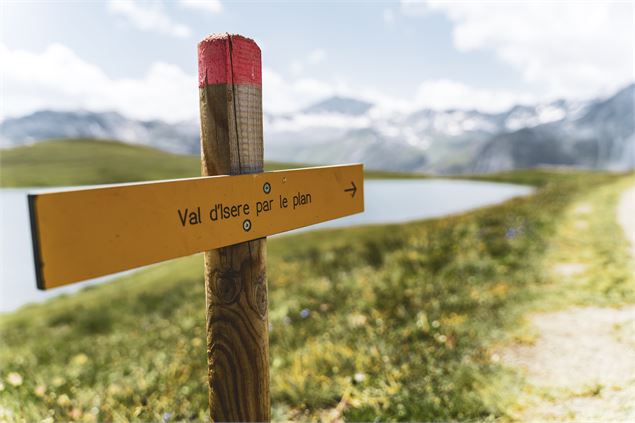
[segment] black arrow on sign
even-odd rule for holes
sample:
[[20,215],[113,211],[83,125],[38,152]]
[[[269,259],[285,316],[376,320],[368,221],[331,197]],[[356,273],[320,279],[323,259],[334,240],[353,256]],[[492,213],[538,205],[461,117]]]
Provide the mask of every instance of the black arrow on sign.
[[352,192],[351,197],[354,197],[357,190],[356,186],[353,181],[351,181],[352,187],[344,190],[346,192]]

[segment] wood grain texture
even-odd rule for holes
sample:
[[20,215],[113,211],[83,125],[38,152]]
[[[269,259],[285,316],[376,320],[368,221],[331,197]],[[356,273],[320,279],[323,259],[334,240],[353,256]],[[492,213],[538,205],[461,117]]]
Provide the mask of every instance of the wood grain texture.
[[[266,238],[210,251],[205,253],[205,281],[207,316],[207,343],[210,414],[213,421],[270,421],[268,349],[268,302],[266,274]],[[263,172],[262,98],[260,85],[242,84],[206,84],[199,89],[200,99],[202,161],[202,175],[209,175],[254,173]],[[227,35],[227,50],[229,54],[229,72],[232,67],[232,36]],[[207,75],[208,69],[199,69],[199,75],[203,72]],[[258,54],[258,69],[261,59]]]

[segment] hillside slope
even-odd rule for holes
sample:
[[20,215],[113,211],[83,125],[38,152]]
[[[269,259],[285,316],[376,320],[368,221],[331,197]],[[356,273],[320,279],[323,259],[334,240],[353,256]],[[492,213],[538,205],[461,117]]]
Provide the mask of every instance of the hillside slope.
[[[149,147],[128,144],[114,141],[85,139],[69,139],[67,140],[54,140],[6,150],[0,150],[0,187],[31,187],[87,185],[171,179],[194,177],[200,176],[200,161],[197,156],[173,154]],[[365,178],[419,178],[425,175],[371,171],[365,173]],[[265,162],[265,171],[303,167],[307,165],[292,163]]]

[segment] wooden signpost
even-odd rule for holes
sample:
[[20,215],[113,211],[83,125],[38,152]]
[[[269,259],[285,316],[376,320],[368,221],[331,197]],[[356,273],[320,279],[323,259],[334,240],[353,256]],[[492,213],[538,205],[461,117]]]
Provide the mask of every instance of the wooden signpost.
[[213,421],[266,421],[270,419],[268,360],[268,309],[266,271],[266,236],[361,212],[363,208],[363,165],[330,166],[263,173],[262,93],[260,48],[251,40],[238,35],[220,34],[205,38],[198,47],[202,166],[203,177],[179,180],[124,184],[28,196],[38,289],[46,289],[199,252],[205,252],[206,321],[210,415]]

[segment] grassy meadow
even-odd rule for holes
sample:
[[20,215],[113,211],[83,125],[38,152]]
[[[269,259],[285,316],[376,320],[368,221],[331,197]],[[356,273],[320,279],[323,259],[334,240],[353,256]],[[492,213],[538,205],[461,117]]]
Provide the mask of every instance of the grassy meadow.
[[[538,188],[534,195],[456,216],[396,225],[384,225],[317,231],[268,240],[268,265],[272,412],[275,420],[425,421],[514,419],[517,411],[516,396],[522,383],[519,375],[492,359],[493,348],[510,337],[521,336],[523,317],[534,310],[578,304],[635,304],[635,283],[620,226],[615,223],[614,208],[620,191],[634,180],[632,175],[536,170],[493,175],[488,180],[533,184]],[[166,421],[207,419],[207,402],[203,258],[197,255],[153,266],[106,284],[88,287],[79,293],[28,306],[0,318],[0,421]],[[185,161],[161,164],[159,152],[141,165],[132,150],[117,144],[119,160],[137,164],[130,175],[109,169],[106,158],[99,174],[71,162],[61,184],[94,183],[118,180],[163,178],[169,173],[192,172]],[[2,152],[4,186],[43,185],[54,168],[49,156],[44,166],[29,164],[26,155]],[[586,282],[572,285],[555,277],[550,268],[567,254],[590,263]],[[582,232],[570,224],[572,210],[581,202],[598,205]],[[72,169],[84,176],[74,181]],[[575,237],[584,239],[584,253]],[[142,168],[162,173],[142,174]],[[34,170],[41,179],[30,179]]]
[[[195,156],[172,154],[148,147],[106,140],[74,139],[70,140],[53,140],[7,150],[0,150],[0,187],[31,187],[88,185],[196,177],[200,175],[200,158]],[[395,172],[371,171],[366,173],[366,178],[404,178],[423,177],[423,175],[403,174]],[[266,171],[303,167],[307,165],[272,162],[267,162],[264,167]]]

